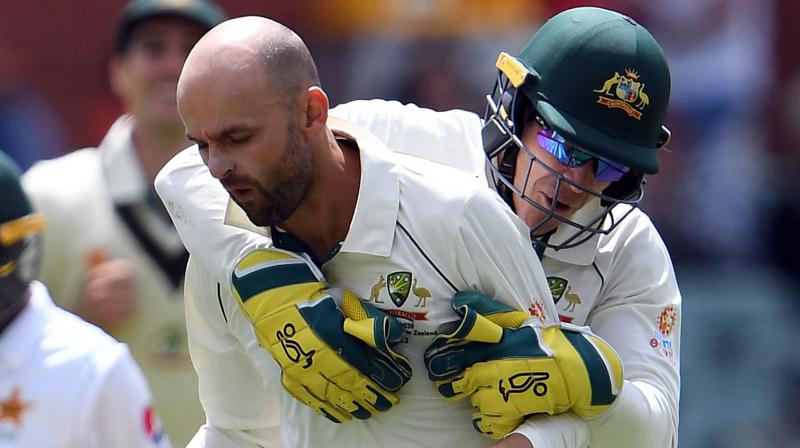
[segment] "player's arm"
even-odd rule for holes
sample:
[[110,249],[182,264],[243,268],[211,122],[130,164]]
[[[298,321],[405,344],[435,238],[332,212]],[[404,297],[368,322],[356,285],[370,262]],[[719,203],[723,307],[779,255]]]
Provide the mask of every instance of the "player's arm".
[[[633,228],[619,261],[614,263],[608,282],[602,292],[603,302],[590,313],[587,322],[597,334],[601,335],[614,346],[625,364],[626,390],[612,412],[595,422],[590,422],[592,447],[618,446],[632,441],[654,447],[673,447],[677,444],[680,350],[681,298],[668,252],[653,225]],[[647,264],[633,261],[647,259]]]
[[88,414],[81,416],[83,422],[79,428],[86,433],[87,448],[117,447],[122,448],[170,448],[170,443],[162,428],[152,404],[152,396],[143,373],[133,359],[126,346],[120,344],[95,354],[95,367],[98,371],[97,382],[92,389],[85,391],[85,398],[90,401]]
[[280,417],[279,411],[281,391],[278,385],[280,372],[268,353],[259,347],[250,324],[240,312],[228,289],[221,286],[205,268],[192,256],[187,266],[184,293],[189,350],[192,362],[199,379],[199,395],[206,417],[206,423],[195,436],[189,446],[193,448],[239,448],[252,447],[281,448]]
[[[475,416],[483,419],[485,432],[493,425],[503,433],[493,433],[495,438],[511,430],[522,421],[521,416],[534,412],[563,412],[569,410],[581,412],[586,416],[604,413],[616,397],[621,383],[621,369],[615,353],[601,340],[584,329],[563,330],[557,327],[558,319],[544,274],[529,241],[527,229],[495,194],[487,190],[476,194],[464,211],[464,215],[455,221],[461,224],[458,234],[461,241],[453,247],[463,247],[464,253],[457,255],[461,273],[466,283],[487,296],[491,294],[508,307],[526,310],[531,325],[550,329],[517,334],[503,343],[501,350],[487,357],[486,361],[499,361],[505,356],[495,356],[502,351],[513,358],[540,343],[552,362],[561,366],[557,372],[551,372],[552,382],[548,397],[550,408],[531,401],[522,403],[514,411],[503,407],[506,403],[516,406],[511,399],[501,404],[488,398],[486,393],[470,396],[473,406],[477,411]],[[473,369],[466,381],[450,382],[460,389],[454,396],[480,389],[498,391],[498,378],[487,378],[482,368],[490,365],[484,362],[479,369]],[[586,433],[585,423],[569,415],[567,425],[576,434]],[[518,365],[508,370],[509,376],[514,376],[514,369],[524,369],[528,367]],[[559,394],[569,395],[569,401],[558,401]],[[501,417],[498,421],[491,422],[491,413]],[[540,356],[526,352],[530,360]],[[583,372],[583,375],[571,375],[572,371]],[[508,398],[522,398],[512,393]],[[481,354],[477,354],[472,360],[480,359]],[[575,399],[580,395],[583,401]]]
[[452,110],[441,112],[419,107],[413,104],[403,104],[396,101],[372,100],[357,100],[337,106],[330,111],[331,116],[342,118],[366,128],[380,140],[392,151],[413,155],[447,165],[483,178],[485,160],[481,137],[481,122],[479,117],[471,112],[460,110]]
[[[648,446],[663,448],[674,447],[677,443],[680,336],[680,295],[666,248],[652,226],[637,226],[631,229],[635,234],[619,236],[628,243],[614,264],[615,271],[607,273],[604,278],[610,279],[601,292],[602,302],[590,313],[587,322],[595,333],[611,344],[619,355],[624,365],[624,384],[621,394],[609,411],[597,418],[585,421],[587,429],[585,444],[593,447]],[[561,416],[537,416],[528,420],[517,430],[527,435],[536,447],[569,447],[574,445],[563,442],[572,436],[567,421],[572,416],[568,414]],[[648,259],[648,263],[635,263],[634,260]],[[659,321],[664,325],[664,335],[659,327]]]

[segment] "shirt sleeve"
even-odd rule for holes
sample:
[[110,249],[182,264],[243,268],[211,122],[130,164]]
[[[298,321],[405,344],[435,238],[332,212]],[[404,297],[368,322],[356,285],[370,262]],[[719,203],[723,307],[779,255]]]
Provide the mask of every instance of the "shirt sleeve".
[[121,343],[108,352],[98,356],[95,366],[100,373],[98,377],[99,384],[95,393],[89,392],[87,399],[93,400],[84,428],[87,428],[87,448],[103,448],[107,447],[134,448],[150,447],[155,448],[167,448],[171,446],[152,405],[152,397],[147,383],[140,369],[131,356],[126,346]]
[[527,227],[492,189],[476,187],[474,195],[466,205],[462,217],[458,219],[459,231],[456,237],[460,240],[450,246],[455,249],[455,260],[462,282],[470,288],[515,308],[528,311],[535,324],[543,326],[557,325],[559,321],[557,313],[542,266],[530,242]]
[[367,129],[392,151],[420,157],[450,166],[474,175],[481,180],[485,179],[485,160],[481,136],[481,120],[476,114],[462,110],[436,111],[419,107],[413,104],[403,104],[396,101],[372,100],[359,100],[339,105],[331,110],[330,114],[359,125]]
[[[195,438],[195,446],[223,447],[212,442],[221,439],[248,440],[263,447],[276,448],[280,447],[280,424],[278,389],[270,386],[280,385],[280,371],[277,365],[258,344],[251,325],[241,313],[228,288],[218,284],[193,256],[189,260],[185,281],[185,301],[189,349],[192,361],[199,378],[199,397],[207,417],[207,424]],[[262,439],[257,434],[267,434]],[[251,446],[246,444],[233,446]]]
[[626,381],[621,396],[610,410],[598,418],[589,422],[592,436],[591,446],[600,448],[633,444],[652,447],[675,447],[677,442],[679,387],[681,296],[667,249],[650,220],[644,217],[624,235],[610,268],[607,282],[601,293],[602,301],[588,316],[587,323],[595,333],[614,347],[623,362]]
[[[186,448],[281,448],[281,438],[280,429],[276,428],[259,430],[228,430],[206,424],[202,426],[193,438],[189,443]],[[264,441],[274,441],[273,443]]]
[[[613,257],[606,269],[606,283],[600,295],[601,300],[588,316],[587,323],[595,333],[613,346],[623,362],[625,382],[620,395],[608,411],[601,416],[583,421],[568,413],[548,418],[549,424],[543,425],[539,416],[528,419],[517,431],[527,436],[536,448],[566,448],[579,447],[606,448],[622,446],[644,446],[658,448],[677,447],[679,380],[680,328],[681,298],[668,252],[649,219],[642,219],[634,226],[618,235]],[[576,441],[573,436],[586,434]]]
[[164,204],[187,251],[219,282],[226,282],[237,260],[245,253],[259,244],[271,244],[270,239],[262,234],[224,224],[229,200],[229,196],[220,183],[212,177],[194,145],[180,152],[164,166],[155,179],[155,189]]

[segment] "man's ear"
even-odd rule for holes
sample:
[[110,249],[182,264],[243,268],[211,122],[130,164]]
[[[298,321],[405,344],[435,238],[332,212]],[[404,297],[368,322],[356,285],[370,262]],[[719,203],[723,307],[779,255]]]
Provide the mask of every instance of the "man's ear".
[[327,96],[323,90],[317,86],[310,86],[304,94],[305,114],[305,123],[303,123],[303,129],[312,133],[318,133],[324,130],[327,122],[329,105]]

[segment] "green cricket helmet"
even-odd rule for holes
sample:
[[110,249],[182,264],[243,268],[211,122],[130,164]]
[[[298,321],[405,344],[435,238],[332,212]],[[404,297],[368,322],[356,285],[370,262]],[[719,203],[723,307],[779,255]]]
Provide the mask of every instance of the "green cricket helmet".
[[27,196],[23,190],[20,180],[20,173],[18,167],[4,152],[0,151],[0,196],[2,200],[0,207],[0,323],[6,323],[9,315],[17,311],[25,298],[25,293],[30,283],[37,276],[41,255],[41,235],[44,225],[44,221],[41,215],[34,213]]
[[[577,246],[596,234],[610,232],[627,213],[615,219],[609,211],[620,202],[635,206],[642,200],[645,174],[655,174],[659,168],[656,150],[668,142],[670,132],[663,126],[670,94],[670,72],[663,51],[652,35],[633,19],[611,10],[593,7],[581,7],[564,11],[549,19],[534,35],[517,56],[501,53],[497,61],[498,74],[484,117],[483,139],[489,177],[511,205],[512,195],[517,195],[547,216],[531,228],[531,235],[541,244],[558,249]],[[565,177],[556,169],[537,159],[521,140],[523,127],[529,116],[534,116],[536,121],[569,147],[576,147],[596,158],[624,168],[625,174],[602,191],[594,191]],[[514,186],[514,176],[519,150],[530,158],[529,172],[535,162],[557,177],[554,197],[567,185],[589,193],[601,201],[600,213],[588,219],[584,216],[579,220],[556,213],[557,200],[549,207],[545,207],[525,195],[523,189]],[[552,218],[576,228],[573,234],[554,243],[549,242],[537,231]]]

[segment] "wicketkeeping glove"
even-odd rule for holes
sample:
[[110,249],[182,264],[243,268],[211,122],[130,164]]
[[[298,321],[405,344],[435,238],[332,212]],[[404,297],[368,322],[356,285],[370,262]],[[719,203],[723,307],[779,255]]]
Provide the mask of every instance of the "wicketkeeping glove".
[[250,252],[238,262],[232,276],[232,290],[244,313],[253,325],[260,344],[270,352],[282,369],[282,384],[290,394],[332,421],[339,423],[351,418],[366,419],[380,411],[386,411],[399,401],[396,393],[411,377],[410,361],[391,347],[405,337],[405,330],[397,320],[367,303],[363,303],[351,292],[343,291],[341,309],[325,289],[326,285],[305,260],[285,251],[263,249]]
[[529,415],[539,413],[555,414],[570,411],[582,417],[593,417],[601,414],[614,402],[623,384],[622,364],[617,354],[605,341],[593,334],[588,328],[565,324],[543,328],[522,324],[531,317],[527,313],[514,310],[479,293],[459,291],[453,299],[453,306],[462,319],[454,331],[436,337],[424,355],[429,378],[435,382],[440,393],[448,399],[455,400],[469,397],[473,408],[473,428],[497,440],[515,429]]

